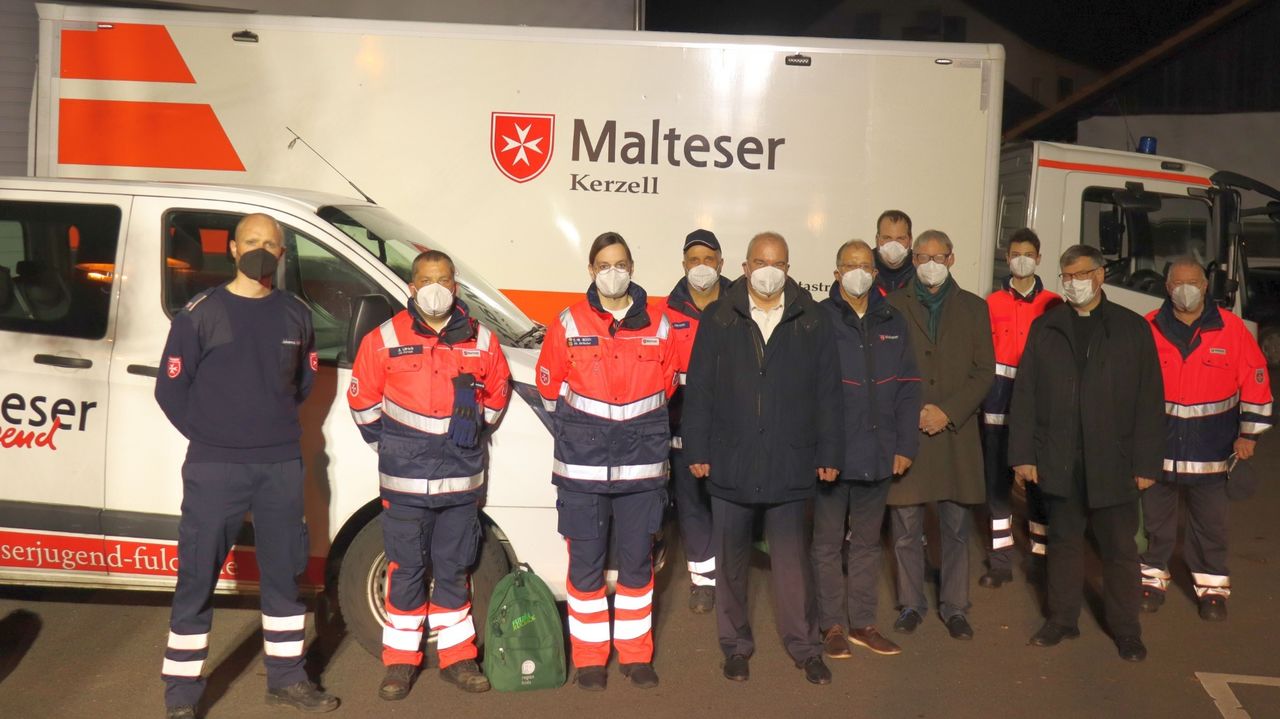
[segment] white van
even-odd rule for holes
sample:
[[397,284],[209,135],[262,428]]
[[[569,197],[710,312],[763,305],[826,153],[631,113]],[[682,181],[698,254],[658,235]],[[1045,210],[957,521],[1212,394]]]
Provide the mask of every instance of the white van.
[[[364,647],[380,652],[385,567],[380,530],[376,456],[361,439],[345,402],[353,340],[404,304],[411,259],[424,247],[444,249],[382,208],[360,200],[300,191],[130,182],[0,178],[0,527],[0,583],[165,590],[174,585],[184,441],[153,400],[154,381],[171,317],[196,293],[226,281],[235,273],[227,248],[230,231],[241,216],[258,211],[273,216],[286,227],[286,256],[276,276],[277,286],[295,293],[312,307],[321,367],[314,389],[302,411],[312,561],[304,578],[314,590],[335,583],[345,619]],[[487,532],[472,584],[480,617],[491,591],[514,559],[531,564],[562,597],[567,559],[556,526],[548,420],[531,382],[541,330],[456,255],[461,295],[476,316],[499,335],[516,381],[516,396],[493,438],[484,515]],[[255,591],[257,578],[250,525],[223,568],[219,591]]]

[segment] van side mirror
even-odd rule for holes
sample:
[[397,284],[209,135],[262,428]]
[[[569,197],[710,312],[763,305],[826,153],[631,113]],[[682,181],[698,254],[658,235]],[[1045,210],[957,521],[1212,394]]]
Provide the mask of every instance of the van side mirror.
[[1159,211],[1162,206],[1161,198],[1157,194],[1145,190],[1142,183],[1132,182],[1127,182],[1125,190],[1117,190],[1113,193],[1116,204],[1123,210],[1129,212],[1135,212],[1150,213]]
[[366,334],[376,329],[382,324],[393,317],[395,311],[388,299],[381,295],[363,295],[351,299],[351,318],[343,351],[338,358],[339,367],[351,368],[361,342]]

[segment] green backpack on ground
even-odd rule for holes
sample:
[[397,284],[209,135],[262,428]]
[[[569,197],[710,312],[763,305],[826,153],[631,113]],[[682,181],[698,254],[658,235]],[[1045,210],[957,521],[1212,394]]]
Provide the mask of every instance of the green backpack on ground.
[[489,606],[486,626],[484,671],[493,688],[499,691],[521,691],[560,687],[565,683],[567,675],[563,629],[557,604],[547,585],[525,564],[519,564],[495,586]]

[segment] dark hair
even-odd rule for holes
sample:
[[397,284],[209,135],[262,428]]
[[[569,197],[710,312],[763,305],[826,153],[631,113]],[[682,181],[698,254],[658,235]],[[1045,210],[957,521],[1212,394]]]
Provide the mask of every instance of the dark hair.
[[420,263],[429,262],[444,262],[448,264],[451,275],[456,275],[456,268],[450,256],[447,254],[438,250],[426,250],[417,255],[413,261],[411,267],[411,275],[416,274],[416,269]]
[[883,221],[887,219],[893,222],[905,222],[908,229],[908,235],[912,235],[912,222],[910,217],[903,211],[890,209],[883,212],[876,221],[875,233],[879,236],[880,227]]
[[1037,254],[1041,251],[1041,242],[1036,233],[1029,228],[1024,227],[1014,231],[1009,240],[1010,247],[1015,243],[1025,243],[1030,244],[1034,247]]
[[626,241],[620,234],[611,231],[600,234],[593,242],[589,251],[589,264],[593,265],[598,253],[607,247],[614,245],[621,245],[626,253],[628,263],[633,261],[630,249]]
[[1105,259],[1100,250],[1091,246],[1078,244],[1070,247],[1062,254],[1059,262],[1060,268],[1064,268],[1080,259],[1085,258],[1091,259],[1096,267],[1103,267],[1105,264]]

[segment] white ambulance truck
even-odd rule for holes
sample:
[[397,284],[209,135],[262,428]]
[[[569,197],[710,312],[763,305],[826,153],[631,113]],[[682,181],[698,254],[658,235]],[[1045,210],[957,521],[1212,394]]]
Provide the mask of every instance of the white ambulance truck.
[[[640,284],[663,296],[679,278],[680,239],[696,226],[715,230],[727,250],[726,273],[735,276],[748,238],[759,230],[778,230],[791,241],[791,275],[821,298],[830,290],[834,248],[850,237],[872,238],[878,213],[893,207],[912,215],[916,230],[943,228],[958,245],[955,275],[962,287],[985,294],[1004,273],[1003,244],[1011,230],[1028,225],[1041,233],[1048,265],[1071,243],[1092,243],[1105,250],[1112,298],[1144,313],[1160,304],[1163,263],[1185,251],[1217,264],[1215,296],[1251,317],[1275,324],[1280,313],[1266,295],[1274,280],[1246,282],[1238,250],[1239,188],[1257,189],[1246,179],[1173,158],[1040,142],[999,149],[1004,57],[999,45],[832,40],[518,28],[40,5],[40,58],[32,137],[31,173],[39,176],[194,181],[298,187],[349,194],[339,170],[385,207],[454,247],[465,247],[497,287],[535,321],[550,322],[586,286],[586,247],[603,230],[620,231],[635,249]],[[1270,353],[1280,360],[1280,335]]]
[[[182,463],[187,443],[159,410],[152,395],[170,319],[194,294],[232,279],[235,266],[228,253],[229,232],[246,213],[267,212],[286,227],[286,254],[275,283],[303,299],[312,309],[321,367],[311,395],[302,408],[307,520],[313,547],[305,581],[316,590],[335,581],[344,616],[357,639],[372,652],[380,651],[385,564],[380,530],[376,455],[361,439],[344,400],[357,339],[405,303],[411,260],[430,241],[386,210],[359,200],[312,192],[136,182],[0,177],[0,527],[0,583],[171,590],[175,580]],[[511,403],[492,441],[484,516],[487,533],[473,580],[478,615],[482,616],[491,590],[514,560],[529,562],[561,593],[566,566],[563,542],[556,531],[548,417],[531,382],[541,330],[456,254],[461,295],[474,315],[499,335],[517,384]],[[220,592],[255,591],[257,576],[248,526],[221,571]]]

